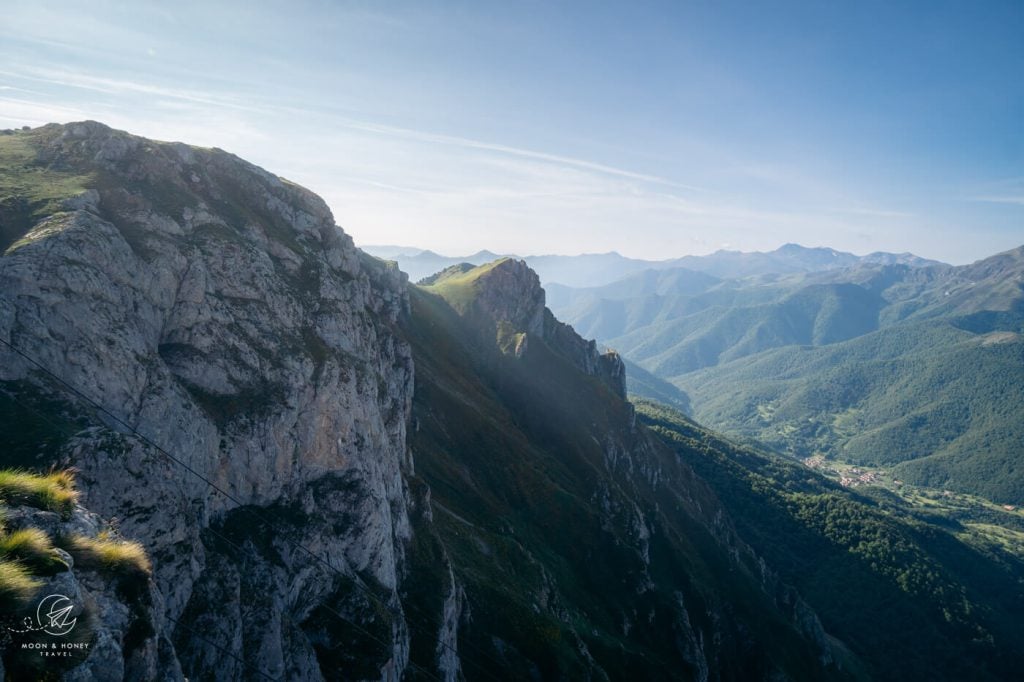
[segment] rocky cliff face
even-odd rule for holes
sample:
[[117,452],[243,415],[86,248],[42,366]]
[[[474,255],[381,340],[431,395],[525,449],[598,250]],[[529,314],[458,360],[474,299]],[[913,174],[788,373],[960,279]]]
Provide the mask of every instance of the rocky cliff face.
[[[538,278],[525,264],[505,259],[478,269],[454,268],[423,289],[410,289],[399,270],[358,253],[319,197],[224,152],[144,140],[91,122],[0,135],[0,249],[0,338],[32,359],[4,347],[0,373],[0,408],[26,407],[32,418],[17,427],[0,465],[73,465],[90,514],[144,544],[154,566],[147,593],[150,628],[129,638],[114,601],[106,607],[105,656],[135,679],[368,679],[512,677],[594,679],[675,676],[694,679],[817,678],[831,666],[828,642],[813,614],[740,541],[710,489],[635,422],[618,355],[603,354],[547,312]],[[110,668],[85,663],[68,673],[70,680],[108,679]]]
[[[14,136],[23,165],[53,187],[72,186],[67,197],[5,205],[8,243],[0,264],[0,336],[181,461],[180,465],[65,391],[23,358],[5,352],[0,377],[8,388],[24,382],[69,403],[71,409],[106,422],[104,427],[79,432],[65,442],[58,456],[79,469],[88,508],[106,517],[118,517],[123,533],[143,541],[153,558],[160,609],[186,625],[169,632],[188,676],[242,677],[244,664],[277,676],[315,678],[320,674],[316,654],[318,633],[348,626],[328,613],[344,611],[356,622],[378,620],[386,651],[377,652],[367,676],[397,679],[405,666],[408,643],[397,595],[409,527],[403,470],[407,465],[405,433],[413,386],[411,351],[392,329],[408,305],[403,274],[359,255],[319,197],[224,152],[147,141],[89,122],[43,128]],[[387,619],[372,615],[380,606],[363,595],[368,591],[387,607]]]
[[420,283],[440,292],[458,292],[451,296],[457,310],[477,329],[486,330],[485,345],[495,339],[503,349],[520,357],[532,340],[545,341],[567,357],[580,372],[597,378],[618,397],[624,400],[626,396],[625,364],[615,351],[600,353],[595,341],[582,339],[571,326],[558,321],[545,305],[545,293],[538,276],[524,261],[505,258],[477,267],[464,263],[452,266],[434,276],[424,279]]

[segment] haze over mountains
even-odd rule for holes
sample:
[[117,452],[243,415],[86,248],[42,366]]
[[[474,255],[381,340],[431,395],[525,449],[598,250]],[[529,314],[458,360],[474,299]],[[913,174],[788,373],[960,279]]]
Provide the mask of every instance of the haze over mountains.
[[576,289],[552,287],[551,308],[581,331],[620,351],[624,356],[687,393],[698,420],[732,434],[756,438],[801,458],[820,453],[857,463],[895,465],[901,477],[913,482],[980,493],[999,501],[1020,504],[1024,499],[1024,473],[1018,465],[1024,434],[1024,344],[1024,249],[1018,248],[966,266],[861,263],[850,267],[810,273],[769,275],[741,280],[700,280],[690,273],[668,270],[640,274],[610,285]]
[[[820,454],[863,465],[895,466],[895,474],[913,483],[982,494],[990,499],[1015,504],[1024,503],[1024,469],[1018,466],[1024,434],[1024,374],[1021,335],[1024,330],[1024,246],[969,265],[955,267],[907,254],[872,253],[866,256],[789,244],[769,253],[720,252],[662,261],[637,261],[615,254],[527,257],[546,281],[547,301],[554,312],[581,333],[619,351],[634,368],[629,390],[690,411],[699,421],[734,435],[753,438],[800,458]],[[396,249],[378,249],[413,268],[439,262],[436,254]],[[485,259],[494,255],[484,251],[472,258]]]
[[[689,256],[657,261],[628,258],[615,252],[572,256],[542,255],[521,257],[538,273],[545,286],[556,284],[577,287],[588,287],[611,283],[630,275],[651,269],[656,270],[682,268],[720,278],[734,278],[770,274],[809,272],[849,267],[859,264],[904,264],[914,266],[939,264],[908,253],[898,254],[878,252],[862,256],[821,247],[809,248],[794,244],[786,244],[771,252],[745,252],[721,250],[706,256]],[[499,254],[484,250],[462,257],[452,257],[413,247],[381,245],[360,246],[366,252],[384,259],[396,261],[414,282],[452,265],[464,262],[480,265],[498,258]],[[518,257],[510,254],[499,255]]]

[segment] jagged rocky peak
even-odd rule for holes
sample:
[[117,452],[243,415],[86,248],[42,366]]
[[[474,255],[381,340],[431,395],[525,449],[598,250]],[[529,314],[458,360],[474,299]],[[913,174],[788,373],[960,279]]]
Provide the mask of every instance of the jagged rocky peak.
[[504,258],[482,266],[469,272],[475,276],[475,295],[472,300],[473,311],[495,321],[510,324],[516,331],[536,336],[542,336],[544,332],[545,293],[536,274],[524,261]]
[[528,351],[531,338],[541,339],[563,354],[581,371],[602,380],[613,393],[624,399],[626,395],[625,364],[615,351],[599,352],[595,341],[582,339],[572,327],[557,320],[545,305],[545,294],[538,275],[522,260],[503,258],[488,264],[475,267],[465,263],[452,266],[420,282],[444,297],[462,315],[486,327],[486,335],[496,339],[501,347],[519,357]]
[[560,321],[548,310],[545,310],[545,337],[550,344],[560,349],[584,373],[597,377],[616,395],[624,400],[626,396],[626,366],[620,355],[615,350],[608,350],[601,354],[595,341],[583,339],[571,326]]
[[494,319],[506,321],[518,330],[533,335],[542,335],[544,330],[545,292],[541,286],[539,277],[524,261],[505,258],[494,262],[492,267],[481,274],[476,306],[491,315]]

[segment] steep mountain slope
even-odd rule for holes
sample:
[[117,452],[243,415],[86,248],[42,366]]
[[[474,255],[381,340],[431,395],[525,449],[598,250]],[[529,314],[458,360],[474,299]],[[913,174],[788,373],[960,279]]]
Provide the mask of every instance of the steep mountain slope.
[[880,679],[979,680],[1017,677],[1024,655],[1017,644],[1024,636],[1023,560],[980,541],[957,522],[910,510],[886,496],[864,497],[847,490],[792,461],[731,443],[662,406],[642,402],[638,407],[640,419],[676,450],[679,456],[714,487],[743,537],[791,584],[796,585],[823,620],[823,624],[861,656],[871,676]]
[[[323,640],[343,641],[361,629],[375,631],[379,643],[355,663],[327,668],[332,676],[398,677],[406,666],[409,637],[398,594],[410,531],[405,430],[412,397],[412,358],[393,326],[409,305],[401,274],[359,254],[318,197],[224,152],[150,141],[89,122],[41,128],[0,137],[4,249],[0,264],[0,338],[5,341],[0,371],[6,413],[17,414],[2,452],[5,465],[44,467],[59,461],[77,467],[85,505],[108,521],[114,518],[123,536],[143,542],[153,562],[155,618],[145,640],[177,659],[191,679],[320,678]],[[110,640],[106,645],[129,656],[130,642]]]
[[434,522],[463,590],[458,602],[472,614],[458,629],[465,671],[502,669],[511,677],[756,679],[782,672],[793,679],[842,674],[833,661],[834,649],[797,596],[774,578],[734,533],[712,492],[667,450],[635,424],[632,408],[624,401],[622,366],[614,355],[602,355],[547,313],[538,279],[523,263],[506,260],[473,269],[456,266],[413,295],[409,337],[418,368],[411,441],[419,474],[430,486]]

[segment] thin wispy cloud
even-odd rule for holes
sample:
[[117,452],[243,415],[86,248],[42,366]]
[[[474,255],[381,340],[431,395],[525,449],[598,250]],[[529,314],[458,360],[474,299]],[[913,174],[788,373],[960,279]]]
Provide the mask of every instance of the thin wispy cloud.
[[[655,175],[621,168],[588,160],[508,145],[441,133],[377,123],[334,114],[324,110],[313,112],[327,123],[337,126],[382,136],[438,145],[447,146],[536,160],[641,182],[663,185],[692,192],[705,192],[704,188]],[[275,111],[298,117],[309,116],[311,111],[299,108],[267,105],[263,111]]]
[[914,213],[910,212],[879,208],[857,207],[837,207],[830,210],[835,213],[874,217],[885,218],[910,218],[914,217]]
[[68,87],[110,95],[122,95],[127,93],[173,99],[220,107],[256,112],[261,111],[259,107],[245,103],[238,98],[221,96],[204,91],[174,87],[168,87],[109,77],[98,77],[71,71],[28,67],[22,72],[0,70],[0,75],[9,78],[17,78],[39,83]]
[[87,117],[87,111],[71,106],[65,106],[7,97],[0,97],[9,120],[23,124],[30,124],[39,125],[60,120],[82,119]]
[[[620,168],[587,160],[451,135],[386,125],[322,113],[333,125],[379,135],[532,159],[641,182],[662,185],[691,192],[706,192],[706,189],[658,176]],[[129,80],[94,76],[71,71],[40,68],[28,68],[21,72],[0,70],[0,76],[12,77],[35,82],[81,89],[108,95],[131,93],[266,114],[286,112],[294,116],[307,116],[309,111],[291,107],[283,107],[247,101],[238,96],[223,96],[195,89],[172,88]]]
[[[855,251],[910,251],[945,260],[967,260],[1024,240],[1020,217],[1024,185],[974,183],[965,170],[994,177],[1019,175],[1020,164],[1004,153],[985,159],[983,150],[1012,148],[1020,127],[986,130],[978,122],[1003,120],[984,100],[971,109],[941,106],[965,100],[943,69],[929,71],[926,92],[940,93],[926,101],[899,80],[911,66],[895,54],[879,77],[892,98],[880,102],[864,79],[846,79],[840,54],[856,54],[857,35],[819,44],[817,37],[787,30],[769,53],[719,49],[721,45],[761,46],[759,33],[707,22],[682,5],[669,12],[685,30],[678,41],[664,42],[663,27],[628,11],[582,42],[577,23],[545,6],[531,14],[508,10],[509,25],[474,7],[368,11],[342,3],[320,3],[316,9],[202,3],[180,7],[100,4],[88,9],[59,1],[13,3],[0,30],[0,127],[91,118],[148,137],[222,147],[322,194],[356,243],[394,242],[465,253],[483,247],[511,252],[618,251],[651,258],[706,251],[726,242],[740,249],[773,248],[789,240]],[[821,60],[808,67],[805,53],[787,48],[793,41],[818,45]],[[961,55],[977,73],[993,73],[985,55]],[[632,58],[594,47],[631,40]],[[1020,101],[1020,83],[1003,83],[1004,101]],[[974,130],[971,146],[959,143],[955,130]],[[1005,36],[999,49],[1020,52],[1019,41]],[[914,46],[941,62],[928,43]],[[950,117],[920,115],[949,109]]]
[[967,201],[980,203],[1001,204],[1015,206],[1024,206],[1024,177],[1010,177],[979,184],[965,192]]
[[979,196],[971,197],[971,201],[979,202],[1018,205],[1024,206],[1024,194],[1018,195]]

